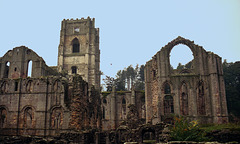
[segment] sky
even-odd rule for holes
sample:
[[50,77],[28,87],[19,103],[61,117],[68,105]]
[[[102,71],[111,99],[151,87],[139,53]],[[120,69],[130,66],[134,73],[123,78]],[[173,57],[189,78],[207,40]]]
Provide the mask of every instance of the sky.
[[[0,58],[9,50],[15,47],[24,45],[33,50],[44,59],[48,66],[57,66],[58,48],[60,37],[61,20],[66,19],[88,17],[95,18],[95,26],[100,29],[100,41],[101,59],[100,68],[103,73],[110,76],[115,77],[118,70],[121,70],[130,65],[136,66],[136,64],[142,65],[148,61],[165,45],[179,36],[181,36],[192,41],[196,44],[201,46],[207,51],[211,51],[230,62],[240,61],[240,0],[158,0],[152,0],[148,1],[140,0],[123,0],[119,1],[107,0],[51,0],[0,0]],[[180,61],[183,65],[192,59],[192,54],[189,48],[183,45],[179,45],[174,47],[171,53],[171,63],[175,68]]]

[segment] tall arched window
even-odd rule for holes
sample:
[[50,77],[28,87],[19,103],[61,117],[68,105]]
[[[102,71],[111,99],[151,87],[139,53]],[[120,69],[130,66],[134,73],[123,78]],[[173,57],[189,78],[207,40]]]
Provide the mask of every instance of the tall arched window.
[[63,122],[63,117],[61,108],[56,108],[52,111],[51,120],[51,127],[55,129],[60,129]]
[[163,88],[164,92],[164,97],[163,101],[164,107],[164,114],[167,114],[174,113],[173,96],[172,98],[171,93],[171,88],[169,84],[167,83],[164,84],[164,90]]
[[205,108],[205,100],[204,89],[204,85],[202,81],[200,83],[199,81],[198,90],[198,95],[197,102],[198,114],[203,115],[207,114],[206,113]]
[[30,77],[32,76],[32,60],[29,60],[28,63],[27,72],[27,76]]
[[164,98],[164,113],[167,114],[174,113],[174,112],[173,97],[170,95],[166,95]]
[[181,114],[184,115],[188,115],[188,95],[187,86],[185,82],[183,82],[181,88],[181,92],[180,99],[181,103],[179,104],[181,104],[180,111],[181,109]]
[[24,124],[25,128],[32,128],[33,120],[33,111],[31,107],[27,107],[24,111]]
[[73,38],[72,45],[72,52],[75,53],[79,53],[80,51],[80,46],[79,41],[76,37],[74,40]]
[[8,78],[10,65],[10,62],[6,62],[5,64],[4,77],[4,78]]
[[126,117],[126,101],[124,97],[122,100],[122,118],[125,119]]

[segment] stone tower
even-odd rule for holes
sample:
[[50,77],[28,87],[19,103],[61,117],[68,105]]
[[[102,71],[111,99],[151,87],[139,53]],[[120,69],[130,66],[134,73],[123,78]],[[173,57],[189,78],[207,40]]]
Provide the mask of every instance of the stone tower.
[[84,80],[88,82],[90,85],[94,85],[96,89],[100,89],[100,71],[99,69],[100,65],[100,61],[99,38],[99,28],[95,28],[95,19],[88,18],[86,19],[83,18],[74,20],[73,19],[69,20],[69,19],[65,20],[65,18],[62,22],[60,36],[60,41],[58,55],[58,72],[65,72],[70,75],[78,74],[82,76]]

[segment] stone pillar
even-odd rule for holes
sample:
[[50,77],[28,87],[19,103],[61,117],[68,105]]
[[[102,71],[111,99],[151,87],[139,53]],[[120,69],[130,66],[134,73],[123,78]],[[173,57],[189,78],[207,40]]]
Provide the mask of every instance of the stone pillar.
[[111,104],[110,105],[111,109],[109,110],[111,110],[110,117],[110,121],[111,127],[112,129],[116,129],[116,94],[115,87],[114,85],[112,90],[111,97]]
[[133,85],[131,92],[131,104],[135,105],[136,103],[135,98],[136,94],[135,96],[135,90],[133,89],[135,89]]

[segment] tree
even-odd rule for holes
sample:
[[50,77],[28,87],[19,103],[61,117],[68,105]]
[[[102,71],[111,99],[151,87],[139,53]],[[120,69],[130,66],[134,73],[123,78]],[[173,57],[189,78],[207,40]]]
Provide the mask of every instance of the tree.
[[107,91],[112,91],[112,88],[114,84],[114,78],[106,75],[106,78],[102,80],[106,83],[105,84],[107,89]]
[[223,68],[225,84],[226,94],[228,110],[229,114],[233,114],[234,115],[240,117],[240,106],[239,108],[240,102],[240,62],[231,63],[227,63],[227,62],[225,59],[223,63]]
[[126,76],[126,71],[124,70],[121,71],[120,69],[117,73],[115,82],[116,86],[116,91],[125,91],[126,89],[125,90]]

